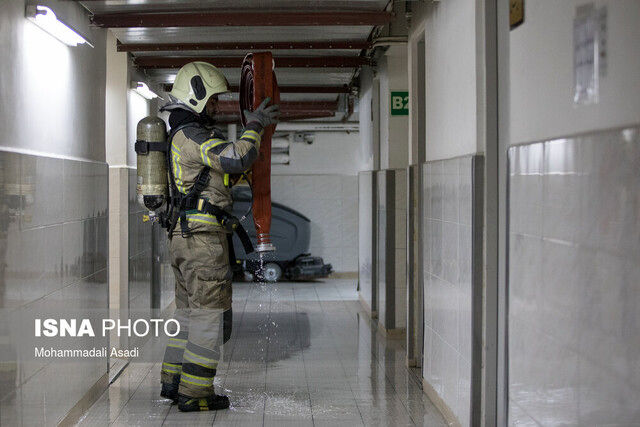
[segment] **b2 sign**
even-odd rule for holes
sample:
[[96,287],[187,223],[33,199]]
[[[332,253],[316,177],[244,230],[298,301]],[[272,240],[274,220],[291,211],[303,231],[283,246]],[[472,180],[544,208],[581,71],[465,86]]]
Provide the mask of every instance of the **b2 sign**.
[[408,92],[401,92],[391,92],[391,116],[407,116],[409,109],[409,97]]

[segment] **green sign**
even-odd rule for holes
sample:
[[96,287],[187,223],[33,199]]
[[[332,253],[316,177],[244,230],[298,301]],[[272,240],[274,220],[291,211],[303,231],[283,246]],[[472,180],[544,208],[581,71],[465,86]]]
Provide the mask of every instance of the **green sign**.
[[404,91],[391,92],[391,116],[407,116],[409,111],[409,97],[408,92]]

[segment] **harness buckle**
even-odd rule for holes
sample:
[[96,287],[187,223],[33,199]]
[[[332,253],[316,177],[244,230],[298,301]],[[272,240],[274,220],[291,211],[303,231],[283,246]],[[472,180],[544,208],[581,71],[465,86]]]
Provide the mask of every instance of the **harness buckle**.
[[145,155],[149,153],[149,144],[147,141],[141,140],[137,140],[134,145],[135,152],[138,154]]

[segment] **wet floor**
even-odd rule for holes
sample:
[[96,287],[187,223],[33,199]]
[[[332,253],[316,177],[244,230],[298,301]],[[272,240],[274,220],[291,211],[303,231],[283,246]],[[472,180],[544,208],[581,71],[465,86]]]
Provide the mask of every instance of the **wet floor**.
[[440,414],[422,391],[418,372],[405,367],[404,340],[385,339],[371,324],[358,302],[354,280],[328,280],[314,283],[286,283],[271,285],[242,283],[234,285],[234,328],[231,340],[225,345],[224,356],[215,381],[218,392],[229,395],[232,407],[228,410],[214,412],[180,413],[176,406],[159,397],[160,364],[131,363],[85,416],[80,425],[166,425],[210,426],[215,425],[256,426],[371,425],[416,425],[435,426],[446,425]]

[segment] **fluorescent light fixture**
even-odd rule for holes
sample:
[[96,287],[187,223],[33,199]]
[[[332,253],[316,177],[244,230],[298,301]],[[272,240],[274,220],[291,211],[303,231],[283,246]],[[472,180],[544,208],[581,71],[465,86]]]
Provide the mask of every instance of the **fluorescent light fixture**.
[[158,95],[149,89],[148,85],[143,82],[137,82],[136,86],[134,89],[138,94],[149,100],[160,97]]
[[38,5],[31,5],[27,7],[27,18],[33,22],[42,29],[65,44],[74,47],[81,44],[87,44],[93,48],[92,44],[73,29],[58,19],[53,11],[49,7]]

